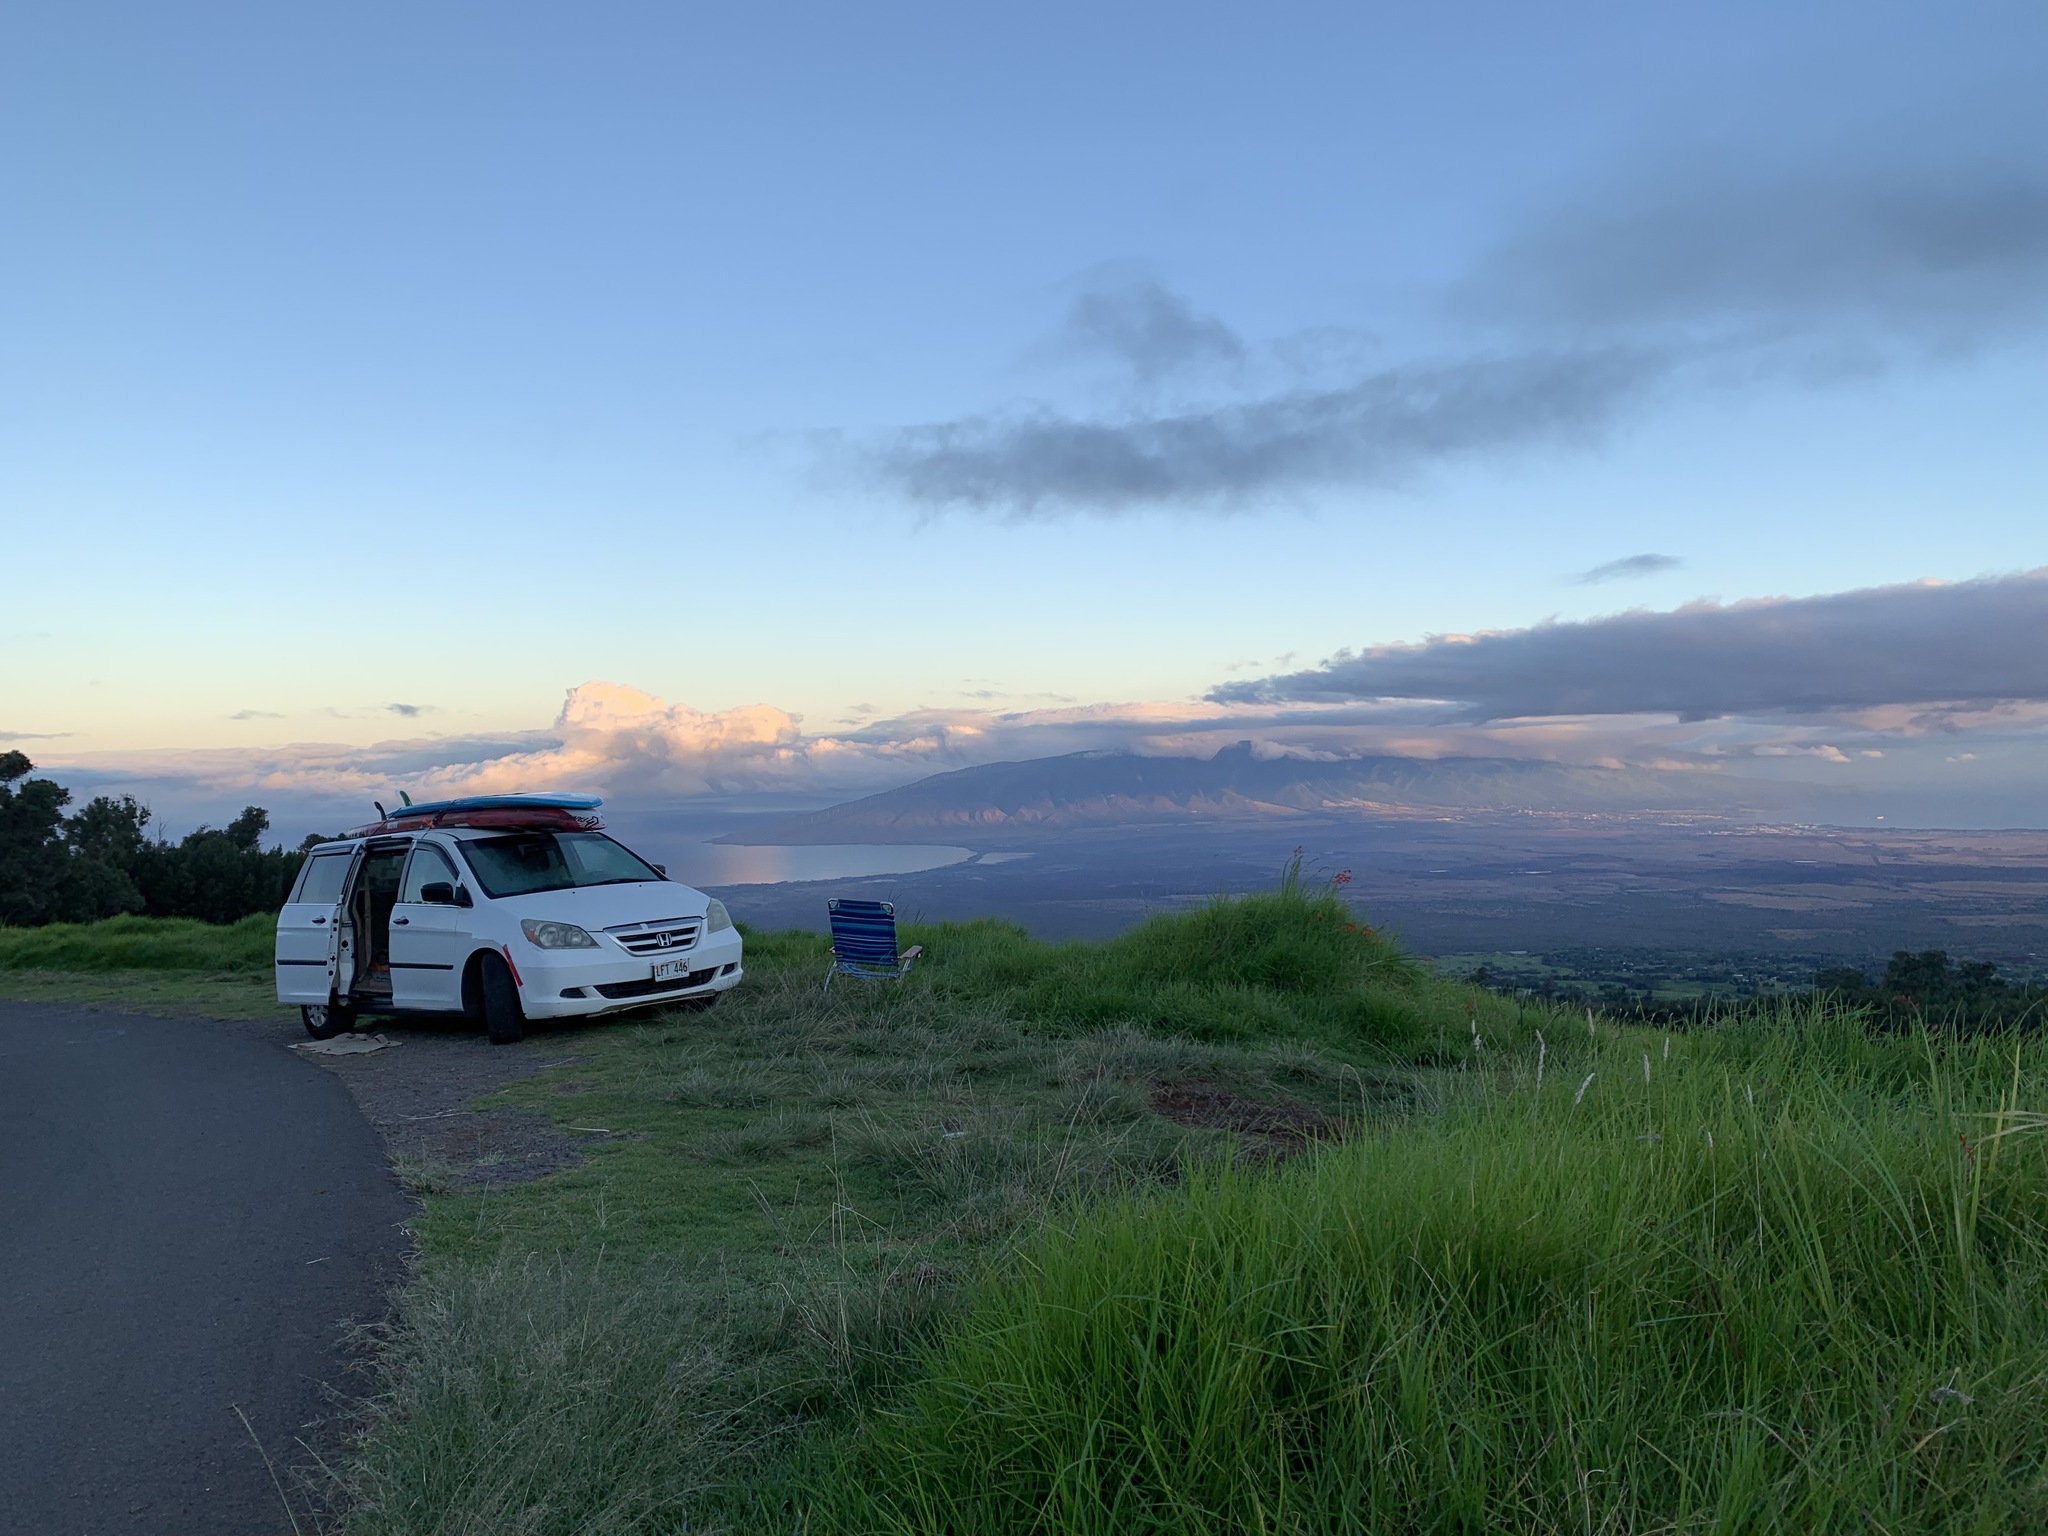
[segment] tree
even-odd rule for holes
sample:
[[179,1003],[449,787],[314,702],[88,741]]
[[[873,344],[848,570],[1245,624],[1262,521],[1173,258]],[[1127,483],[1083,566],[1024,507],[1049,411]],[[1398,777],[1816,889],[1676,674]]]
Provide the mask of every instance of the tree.
[[35,765],[24,753],[12,750],[0,754],[0,924],[30,926],[62,921],[89,921],[139,907],[142,901],[132,882],[116,867],[80,854],[67,837],[69,826],[63,813],[71,792],[49,779],[29,777]]
[[132,876],[149,841],[145,829],[153,814],[131,796],[124,795],[118,800],[104,796],[96,797],[69,819],[66,836],[74,850]]
[[224,828],[201,827],[174,845],[163,841],[146,844],[136,873],[149,914],[192,917],[215,923],[228,923],[255,912],[275,911],[287,897],[305,854],[260,846],[269,825],[268,811],[251,805]]
[[130,796],[98,796],[67,819],[70,791],[47,778],[31,778],[34,764],[20,751],[0,752],[0,924],[26,926],[97,919],[132,911],[226,923],[283,905],[305,853],[261,846],[270,821],[263,807],[248,806],[224,828],[199,828],[175,844],[148,834],[151,812]]

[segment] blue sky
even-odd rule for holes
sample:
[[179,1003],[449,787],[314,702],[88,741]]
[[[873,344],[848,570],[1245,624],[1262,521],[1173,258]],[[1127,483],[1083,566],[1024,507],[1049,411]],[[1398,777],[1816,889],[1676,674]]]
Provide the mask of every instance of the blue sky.
[[[1233,681],[1312,669],[1338,652],[1714,599],[1790,598],[2048,567],[2048,190],[2039,5],[795,6],[12,6],[0,26],[1,507],[12,568],[0,621],[0,728],[43,761],[195,773],[227,801],[311,761],[352,763],[351,794],[399,761],[296,751],[403,741],[408,773],[561,741],[568,690],[599,680],[652,697],[634,730],[668,760],[739,739],[849,784],[1076,737],[1190,751],[1196,737],[1155,731]],[[1708,740],[1611,720],[1566,749],[1608,758],[1900,738],[1845,772],[1974,773],[1924,730],[1813,711]],[[2016,785],[2040,766],[2030,681],[2008,712],[1959,724]],[[1583,572],[1649,553],[1660,569],[1588,584]],[[793,723],[734,727],[726,712],[759,704]],[[605,752],[534,771],[615,769]],[[1042,735],[986,719],[1031,710]]]

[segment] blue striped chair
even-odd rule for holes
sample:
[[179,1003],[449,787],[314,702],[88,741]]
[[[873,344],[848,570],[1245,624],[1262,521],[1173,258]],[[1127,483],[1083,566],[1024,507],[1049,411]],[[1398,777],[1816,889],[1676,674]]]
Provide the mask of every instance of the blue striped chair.
[[833,956],[824,987],[828,991],[834,976],[842,974],[870,979],[900,979],[922,953],[922,945],[899,951],[893,903],[879,901],[836,898],[828,900]]

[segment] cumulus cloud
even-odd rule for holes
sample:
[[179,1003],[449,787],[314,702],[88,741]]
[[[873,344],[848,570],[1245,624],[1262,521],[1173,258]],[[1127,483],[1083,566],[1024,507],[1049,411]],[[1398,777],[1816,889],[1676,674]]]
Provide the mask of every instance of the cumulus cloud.
[[1596,566],[1573,577],[1574,584],[1587,585],[1650,576],[1680,567],[1684,563],[1681,558],[1662,554],[1646,553],[1619,559]]
[[1319,354],[1337,373],[1305,384],[1297,339],[1258,346],[1153,279],[1124,280],[1077,296],[1052,347],[1112,356],[1143,383],[1227,365],[1232,385],[1192,403],[1082,413],[1040,405],[966,415],[888,433],[854,455],[868,481],[915,504],[1020,518],[1076,512],[1110,516],[1144,506],[1224,510],[1324,487],[1388,488],[1473,457],[1596,444],[1631,411],[1681,391],[1789,379],[1816,386],[1910,360],[1953,355],[2026,333],[2048,319],[2048,180],[2034,167],[1977,155],[1935,161],[1866,145],[1862,165],[1815,156],[1738,164],[1670,161],[1528,216],[1443,289],[1432,315],[1450,344],[1396,361],[1363,361],[1354,340]]
[[1542,759],[1572,764],[1664,770],[1703,769],[1867,787],[1873,772],[1907,784],[1933,771],[1954,782],[1955,764],[1994,751],[1996,760],[1970,771],[2026,810],[1998,812],[2008,822],[2037,815],[2038,762],[2048,730],[2048,706],[1897,707],[1819,718],[1749,716],[1690,723],[1665,715],[1596,714],[1477,720],[1435,701],[1368,699],[1114,703],[1005,712],[927,709],[813,736],[795,715],[767,704],[703,712],[614,683],[590,682],[572,690],[552,727],[488,737],[419,737],[362,747],[325,745],[89,754],[43,764],[81,795],[135,793],[172,825],[214,821],[247,803],[266,804],[289,828],[332,830],[367,818],[373,798],[390,803],[401,788],[418,800],[462,793],[554,789],[595,791],[616,807],[672,800],[791,794],[850,797],[975,764],[1095,750],[1202,759],[1248,740],[1256,757],[1325,762],[1357,757]]
[[1201,700],[924,709],[888,716],[870,706],[815,733],[795,713],[764,703],[706,711],[596,679],[569,690],[551,726],[489,735],[419,736],[364,747],[321,744],[82,755],[48,763],[85,794],[109,789],[192,806],[298,803],[308,824],[331,826],[404,788],[417,800],[467,792],[579,789],[626,801],[786,793],[856,795],[974,764],[1097,750],[1200,758],[1247,739],[1257,755],[1323,761],[1349,757],[1502,757],[1665,769],[1721,767],[1752,774],[1888,775],[1901,783],[1922,765],[1976,762],[2006,783],[2033,783],[2048,731],[2048,569],[2018,575],[1650,611],[1344,653],[1313,669],[1221,684]]
[[1220,703],[1397,699],[1442,701],[1474,719],[1602,714],[1675,715],[1686,721],[1723,716],[1893,711],[1866,724],[1903,729],[1930,712],[2048,701],[2048,568],[2017,576],[1875,588],[1811,598],[1697,603],[1669,612],[1637,611],[1600,619],[1370,648],[1340,655],[1314,670],[1219,686],[1208,697]]
[[361,805],[405,789],[417,800],[460,793],[556,789],[594,790],[610,798],[655,799],[787,792],[861,793],[976,763],[1116,749],[1163,756],[1202,756],[1249,738],[1261,754],[1325,759],[1371,752],[1434,757],[1469,751],[1607,760],[1612,753],[1569,725],[1444,728],[1428,710],[1372,704],[1236,705],[1190,700],[1061,706],[1026,710],[922,709],[812,735],[791,712],[766,704],[703,712],[615,682],[591,681],[570,690],[552,727],[487,737],[421,737],[361,747],[311,743],[274,747],[90,754],[69,761],[89,786],[176,787],[181,797],[258,795]]

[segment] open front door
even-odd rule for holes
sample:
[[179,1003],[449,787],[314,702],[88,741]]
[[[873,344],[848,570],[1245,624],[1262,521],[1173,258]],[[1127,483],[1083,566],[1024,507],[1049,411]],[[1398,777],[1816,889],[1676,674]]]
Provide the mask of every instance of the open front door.
[[461,967],[471,951],[467,910],[455,903],[462,880],[445,852],[424,839],[414,846],[392,911],[389,942],[393,1005],[402,1010],[457,1012],[462,1010]]
[[316,852],[310,857],[291,898],[279,914],[275,954],[276,993],[280,1004],[325,1005],[349,980],[339,975],[343,898],[361,854],[360,846],[331,852]]

